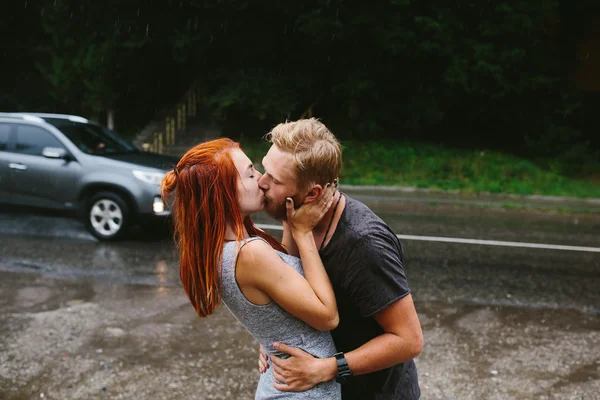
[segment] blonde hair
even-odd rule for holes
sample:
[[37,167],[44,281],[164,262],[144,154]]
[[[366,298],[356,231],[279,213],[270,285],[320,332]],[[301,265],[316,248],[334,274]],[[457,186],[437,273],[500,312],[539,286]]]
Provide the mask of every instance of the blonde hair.
[[291,154],[294,160],[294,168],[298,182],[298,186],[305,188],[311,184],[317,184],[324,185],[338,177],[342,166],[342,146],[328,128],[321,122],[314,118],[297,120],[296,121],[281,123],[276,126],[265,136],[265,140],[277,146],[280,150]]

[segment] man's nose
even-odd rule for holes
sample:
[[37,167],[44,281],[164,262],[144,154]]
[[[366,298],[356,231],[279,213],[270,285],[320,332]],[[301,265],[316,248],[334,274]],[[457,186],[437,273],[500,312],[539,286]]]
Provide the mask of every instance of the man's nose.
[[265,175],[261,175],[258,180],[258,184],[261,189],[266,191],[269,187],[266,180]]

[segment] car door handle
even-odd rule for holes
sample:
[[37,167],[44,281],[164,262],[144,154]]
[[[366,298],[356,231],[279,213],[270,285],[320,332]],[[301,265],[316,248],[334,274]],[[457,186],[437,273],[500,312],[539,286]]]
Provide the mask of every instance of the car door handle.
[[27,166],[19,163],[9,163],[9,168],[19,170],[27,170]]

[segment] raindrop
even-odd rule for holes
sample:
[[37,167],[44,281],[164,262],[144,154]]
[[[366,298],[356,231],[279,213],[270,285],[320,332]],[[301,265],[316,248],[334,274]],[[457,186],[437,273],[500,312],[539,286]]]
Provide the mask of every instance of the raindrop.
[[149,30],[149,24],[147,24],[146,29],[146,36],[148,36]]
[[25,8],[27,8],[28,3],[29,2],[25,1]]
[[140,9],[138,9],[137,12],[137,16],[141,15],[140,14]]

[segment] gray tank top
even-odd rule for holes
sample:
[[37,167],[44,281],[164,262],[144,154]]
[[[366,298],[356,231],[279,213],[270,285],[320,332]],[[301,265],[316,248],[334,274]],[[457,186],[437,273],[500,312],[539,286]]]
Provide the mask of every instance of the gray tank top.
[[[273,301],[265,305],[257,305],[252,303],[244,296],[239,287],[235,275],[238,251],[247,243],[254,240],[264,240],[259,237],[253,237],[241,242],[227,242],[224,246],[222,265],[222,283],[223,289],[222,298],[224,303],[237,320],[246,328],[263,347],[268,354],[280,356],[284,358],[288,355],[277,352],[271,344],[276,341],[300,348],[318,358],[332,357],[335,352],[335,347],[330,333],[318,331],[286,311]],[[282,392],[272,387],[275,381],[271,366],[266,373],[261,374],[254,399],[341,399],[341,387],[334,380],[322,383],[305,392]],[[286,264],[304,276],[301,262],[299,258],[274,250]]]

